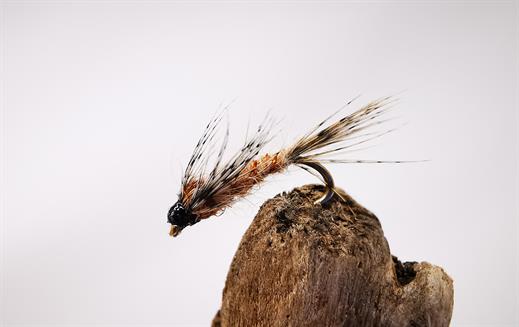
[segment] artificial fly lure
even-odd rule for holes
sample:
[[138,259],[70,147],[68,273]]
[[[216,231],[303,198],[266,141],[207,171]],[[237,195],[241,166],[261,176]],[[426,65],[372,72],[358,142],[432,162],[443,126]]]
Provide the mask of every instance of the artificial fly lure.
[[[402,161],[381,161],[342,159],[335,159],[329,157],[369,141],[393,130],[391,129],[379,133],[367,130],[386,121],[379,119],[388,109],[393,98],[385,97],[371,102],[354,112],[329,125],[325,126],[340,110],[351,103],[351,101],[321,122],[292,145],[275,153],[259,155],[264,146],[271,140],[271,130],[274,124],[272,119],[266,118],[259,126],[253,135],[247,138],[244,145],[224,163],[223,157],[229,140],[229,128],[228,123],[225,135],[219,148],[214,145],[218,127],[222,120],[222,115],[217,115],[208,123],[202,136],[198,142],[188,163],[182,179],[178,201],[170,208],[167,218],[171,225],[170,236],[177,236],[184,228],[222,212],[238,200],[246,196],[269,175],[283,172],[292,165],[298,166],[306,170],[312,169],[321,176],[326,188],[325,192],[316,204],[325,205],[335,195],[334,181],[330,173],[322,164],[329,163],[398,163]],[[210,158],[216,156],[215,166],[209,171],[207,166]]]

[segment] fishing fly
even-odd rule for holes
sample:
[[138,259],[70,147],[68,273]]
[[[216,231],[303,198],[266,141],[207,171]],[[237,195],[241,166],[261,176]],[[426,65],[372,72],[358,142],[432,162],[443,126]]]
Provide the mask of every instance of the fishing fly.
[[[202,136],[196,145],[183,175],[178,200],[170,209],[167,216],[168,221],[171,225],[170,235],[175,237],[185,228],[223,212],[227,208],[240,199],[250,194],[253,189],[264,181],[268,176],[286,171],[288,167],[293,165],[318,174],[325,185],[325,190],[321,198],[316,201],[316,205],[324,205],[330,201],[336,193],[333,178],[323,164],[330,163],[397,163],[401,161],[377,161],[334,158],[338,154],[392,131],[391,129],[380,132],[373,131],[373,127],[386,121],[379,118],[390,108],[389,104],[394,101],[390,96],[370,102],[356,111],[345,116],[333,123],[329,123],[347,104],[324,120],[290,146],[271,154],[267,153],[260,155],[261,151],[272,138],[271,131],[275,122],[267,117],[258,127],[251,136],[246,138],[245,143],[238,151],[227,160],[223,160],[229,138],[229,124],[219,147],[215,146],[217,130],[222,121],[222,114],[217,115],[208,123]],[[209,170],[208,166],[210,158],[216,158],[213,168]]]

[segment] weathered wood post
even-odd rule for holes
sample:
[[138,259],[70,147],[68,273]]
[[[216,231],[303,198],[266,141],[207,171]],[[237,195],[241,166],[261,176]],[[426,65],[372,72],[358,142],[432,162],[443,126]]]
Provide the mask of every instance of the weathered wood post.
[[342,193],[324,207],[313,202],[322,195],[323,187],[316,185],[306,185],[286,194],[279,195],[264,203],[243,238],[230,267],[223,293],[222,306],[213,321],[213,326],[449,326],[453,305],[453,284],[451,278],[439,267],[426,263],[401,263],[391,254],[380,224],[376,216],[353,200],[349,195]]

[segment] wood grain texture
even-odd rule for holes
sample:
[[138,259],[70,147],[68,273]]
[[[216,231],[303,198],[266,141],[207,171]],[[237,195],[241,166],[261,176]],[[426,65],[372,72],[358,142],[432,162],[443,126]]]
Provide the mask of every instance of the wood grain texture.
[[319,185],[307,185],[277,196],[264,203],[244,236],[232,262],[224,288],[221,308],[213,320],[213,326],[449,326],[453,305],[453,281],[440,267],[425,263],[400,263],[396,257],[392,256],[377,217],[343,192],[324,207],[314,204],[325,189]]

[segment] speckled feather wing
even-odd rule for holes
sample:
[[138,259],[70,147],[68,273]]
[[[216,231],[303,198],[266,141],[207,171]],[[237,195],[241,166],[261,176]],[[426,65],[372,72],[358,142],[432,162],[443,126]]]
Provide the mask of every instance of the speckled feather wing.
[[[216,116],[208,123],[189,160],[182,182],[181,198],[186,206],[191,210],[196,212],[198,208],[207,206],[205,204],[213,198],[217,197],[218,193],[227,192],[230,185],[236,185],[235,181],[240,177],[240,174],[259,153],[270,140],[270,132],[275,122],[267,116],[252,135],[246,139],[244,145],[233,155],[227,160],[223,160],[228,143],[229,135],[229,129],[228,118],[224,138],[219,148],[215,143],[215,138],[223,119],[223,113]],[[208,172],[208,166],[215,154],[217,147],[218,149],[214,165]]]

